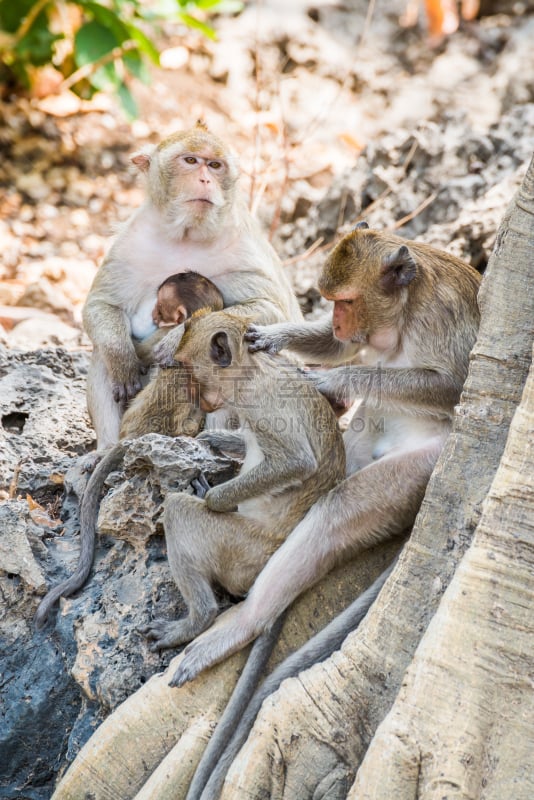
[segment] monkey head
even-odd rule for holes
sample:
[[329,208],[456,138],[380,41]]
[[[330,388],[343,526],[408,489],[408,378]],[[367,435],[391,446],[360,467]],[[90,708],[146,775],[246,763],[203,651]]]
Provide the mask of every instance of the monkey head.
[[417,280],[419,272],[417,262],[408,248],[399,237],[376,232],[360,224],[341,240],[327,259],[319,279],[319,289],[325,298],[334,302],[333,331],[337,340],[364,344],[373,342],[373,337],[379,337],[384,334],[396,339],[402,318],[403,309],[408,301],[408,295],[412,282]]
[[168,233],[175,239],[190,238],[196,240],[206,240],[220,234],[221,224],[226,214],[230,212],[234,202],[235,186],[239,174],[236,160],[222,141],[209,132],[205,124],[199,121],[194,127],[186,131],[174,133],[162,141],[153,151],[136,153],[132,158],[132,163],[146,175],[150,200],[162,215]]
[[200,400],[200,408],[204,411],[213,411],[228,402],[236,399],[236,393],[245,388],[246,370],[254,361],[244,341],[244,335],[251,322],[251,318],[236,316],[224,311],[211,313],[206,308],[196,312],[186,321],[184,335],[175,354],[175,360],[184,366],[190,373],[194,382],[199,386]]

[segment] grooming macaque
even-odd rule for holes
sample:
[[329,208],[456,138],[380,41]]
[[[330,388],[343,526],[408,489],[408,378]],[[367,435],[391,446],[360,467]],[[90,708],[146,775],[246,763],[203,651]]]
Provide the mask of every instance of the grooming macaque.
[[[172,368],[158,370],[154,377],[129,404],[121,420],[119,439],[135,438],[146,433],[153,432],[171,436],[183,435],[196,436],[205,415],[195,401],[195,388],[187,371],[175,364]],[[153,349],[168,332],[169,326],[181,324],[195,312],[200,310],[219,311],[224,307],[221,293],[213,283],[198,273],[190,271],[170,276],[158,288],[156,304],[151,316],[158,329],[143,341],[134,343],[138,358],[148,366],[153,362]]]
[[[177,367],[160,370],[147,386],[135,397],[122,418],[120,433],[120,439],[134,438],[153,432],[171,436],[185,435],[194,436],[198,433],[205,416],[198,403],[198,387],[193,381],[191,371]],[[196,311],[220,311],[223,306],[222,296],[213,283],[197,273],[189,271],[171,276],[162,283],[157,292],[157,300],[152,312],[152,318],[159,327],[157,332],[136,345],[139,357],[150,366],[154,344],[158,343],[157,334],[168,326],[182,323]],[[50,590],[40,603],[35,619],[38,628],[44,624],[54,603],[62,596],[67,597],[82,587],[87,580],[94,558],[96,531],[100,496],[107,474],[121,464],[125,448],[119,441],[106,455],[89,480],[82,499],[80,519],[80,555],[77,569],[73,575]]]
[[345,457],[342,439],[334,415],[327,402],[294,364],[280,356],[275,358],[263,352],[251,354],[243,338],[248,325],[247,319],[225,312],[195,315],[186,324],[186,330],[175,357],[189,369],[198,388],[200,407],[207,411],[224,408],[240,421],[241,433],[204,432],[201,438],[221,449],[235,449],[238,442],[246,455],[239,474],[227,482],[209,489],[203,499],[182,492],[167,494],[164,505],[164,525],[169,562],[175,581],[188,606],[188,616],[178,621],[154,620],[143,632],[154,641],[153,649],[176,646],[188,641],[211,625],[219,609],[212,586],[217,583],[233,595],[244,596],[268,559],[317,499],[342,479],[345,473]]
[[337,245],[324,266],[318,285],[323,295],[335,304],[330,324],[278,324],[266,327],[252,326],[247,335],[251,351],[264,350],[274,353],[283,348],[291,348],[313,364],[353,362],[327,371],[310,374],[320,390],[335,398],[365,398],[344,435],[347,458],[347,478],[318,499],[259,574],[245,600],[188,647],[173,680],[177,686],[195,677],[200,671],[235,652],[271,626],[292,600],[326,574],[334,565],[412,526],[432,471],[451,427],[454,405],[458,403],[479,321],[477,298],[480,277],[474,269],[453,256],[421,243],[407,243],[399,237],[358,227]]
[[[261,323],[301,319],[300,310],[277,257],[235,189],[239,171],[235,159],[223,142],[209,132],[202,122],[191,129],[168,136],[153,151],[135,155],[132,161],[147,178],[147,199],[124,226],[97,274],[84,307],[84,325],[94,347],[87,383],[88,408],[96,431],[98,450],[105,448],[118,441],[121,417],[127,402],[140,391],[145,367],[136,352],[133,339],[143,339],[153,332],[152,310],[155,304],[157,288],[169,275],[191,267],[213,281],[222,294],[226,306]],[[182,327],[178,326],[169,332],[156,348],[159,363],[171,364],[182,333]]]

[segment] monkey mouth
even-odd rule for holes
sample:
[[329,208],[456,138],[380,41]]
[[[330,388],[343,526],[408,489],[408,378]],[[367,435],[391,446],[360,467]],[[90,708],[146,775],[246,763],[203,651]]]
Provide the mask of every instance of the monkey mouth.
[[206,198],[193,198],[186,202],[193,203],[198,203],[196,202],[205,203],[210,205],[214,205],[214,203],[210,200]]

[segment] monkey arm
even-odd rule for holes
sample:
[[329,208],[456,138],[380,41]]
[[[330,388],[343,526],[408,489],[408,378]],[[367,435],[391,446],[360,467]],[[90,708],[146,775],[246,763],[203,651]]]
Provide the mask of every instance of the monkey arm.
[[84,327],[94,346],[99,353],[111,378],[114,399],[118,402],[131,398],[141,390],[140,376],[145,370],[136,353],[131,337],[131,327],[126,311],[117,304],[108,301],[116,297],[111,280],[107,279],[105,265],[101,268],[102,275],[98,274],[83,309],[83,319]]
[[264,326],[258,325],[251,325],[244,338],[249,342],[249,352],[265,351],[271,354],[275,354],[286,348],[300,355],[307,361],[313,363],[330,363],[334,364],[347,361],[356,355],[358,346],[342,342],[336,339],[333,334],[331,313],[312,323],[281,323]]
[[159,328],[143,340],[134,341],[134,346],[137,356],[144,364],[149,365],[154,363],[154,349],[170,331],[171,327],[164,327]]
[[352,365],[321,372],[312,372],[308,375],[322,394],[339,402],[344,401],[350,403],[361,397],[367,406],[379,408],[382,404],[411,411],[419,409],[436,410],[450,414],[454,406],[458,402],[462,385],[450,376],[436,370],[420,368],[387,368]]
[[225,309],[236,315],[248,317],[260,324],[268,324],[278,322],[287,321],[287,314],[282,305],[280,298],[280,289],[271,278],[258,272],[238,271],[240,272],[230,272],[214,277],[213,281],[222,293]]
[[274,490],[280,491],[295,482],[300,483],[317,470],[317,462],[307,442],[295,449],[299,451],[290,457],[286,450],[283,455],[277,451],[273,452],[255,467],[218,486],[211,488],[204,499],[211,510],[221,512],[233,510],[241,502],[270,492]]

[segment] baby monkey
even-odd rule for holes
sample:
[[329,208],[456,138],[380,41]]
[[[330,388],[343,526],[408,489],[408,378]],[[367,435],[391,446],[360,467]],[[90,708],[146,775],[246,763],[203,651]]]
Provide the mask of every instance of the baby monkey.
[[[147,386],[135,397],[126,410],[121,421],[120,438],[133,438],[151,432],[174,436],[183,434],[193,436],[198,432],[203,415],[195,401],[195,392],[189,376],[182,369],[159,369]],[[158,288],[157,299],[152,314],[153,323],[159,327],[155,332],[143,340],[135,343],[136,355],[147,368],[154,362],[154,349],[172,326],[181,324],[199,310],[218,311],[223,310],[223,296],[214,283],[197,272],[188,271],[169,276]]]
[[183,323],[195,312],[202,309],[213,311],[222,310],[224,305],[222,294],[213,282],[197,272],[187,271],[172,275],[162,282],[158,288],[156,303],[152,312],[152,319],[158,330],[142,340],[135,342],[136,351],[139,358],[145,363],[151,363],[153,359],[153,349],[157,344],[167,333],[169,327]]
[[[134,438],[153,432],[171,436],[185,435],[194,436],[199,432],[204,416],[198,404],[198,388],[187,369],[159,369],[153,379],[133,400],[123,416],[120,431],[120,439]],[[222,295],[212,282],[196,272],[190,271],[170,276],[160,285],[152,315],[153,322],[160,327],[150,336],[136,344],[137,356],[147,364],[152,363],[153,348],[168,331],[169,326],[181,323],[201,309],[205,312],[222,310],[223,304]],[[108,474],[121,464],[124,453],[124,446],[121,440],[108,452],[92,474],[83,496],[81,508],[80,556],[77,568],[73,575],[50,590],[38,607],[35,618],[37,627],[41,627],[46,621],[53,604],[62,596],[70,596],[84,585],[88,577],[94,558],[96,531],[101,491]]]

